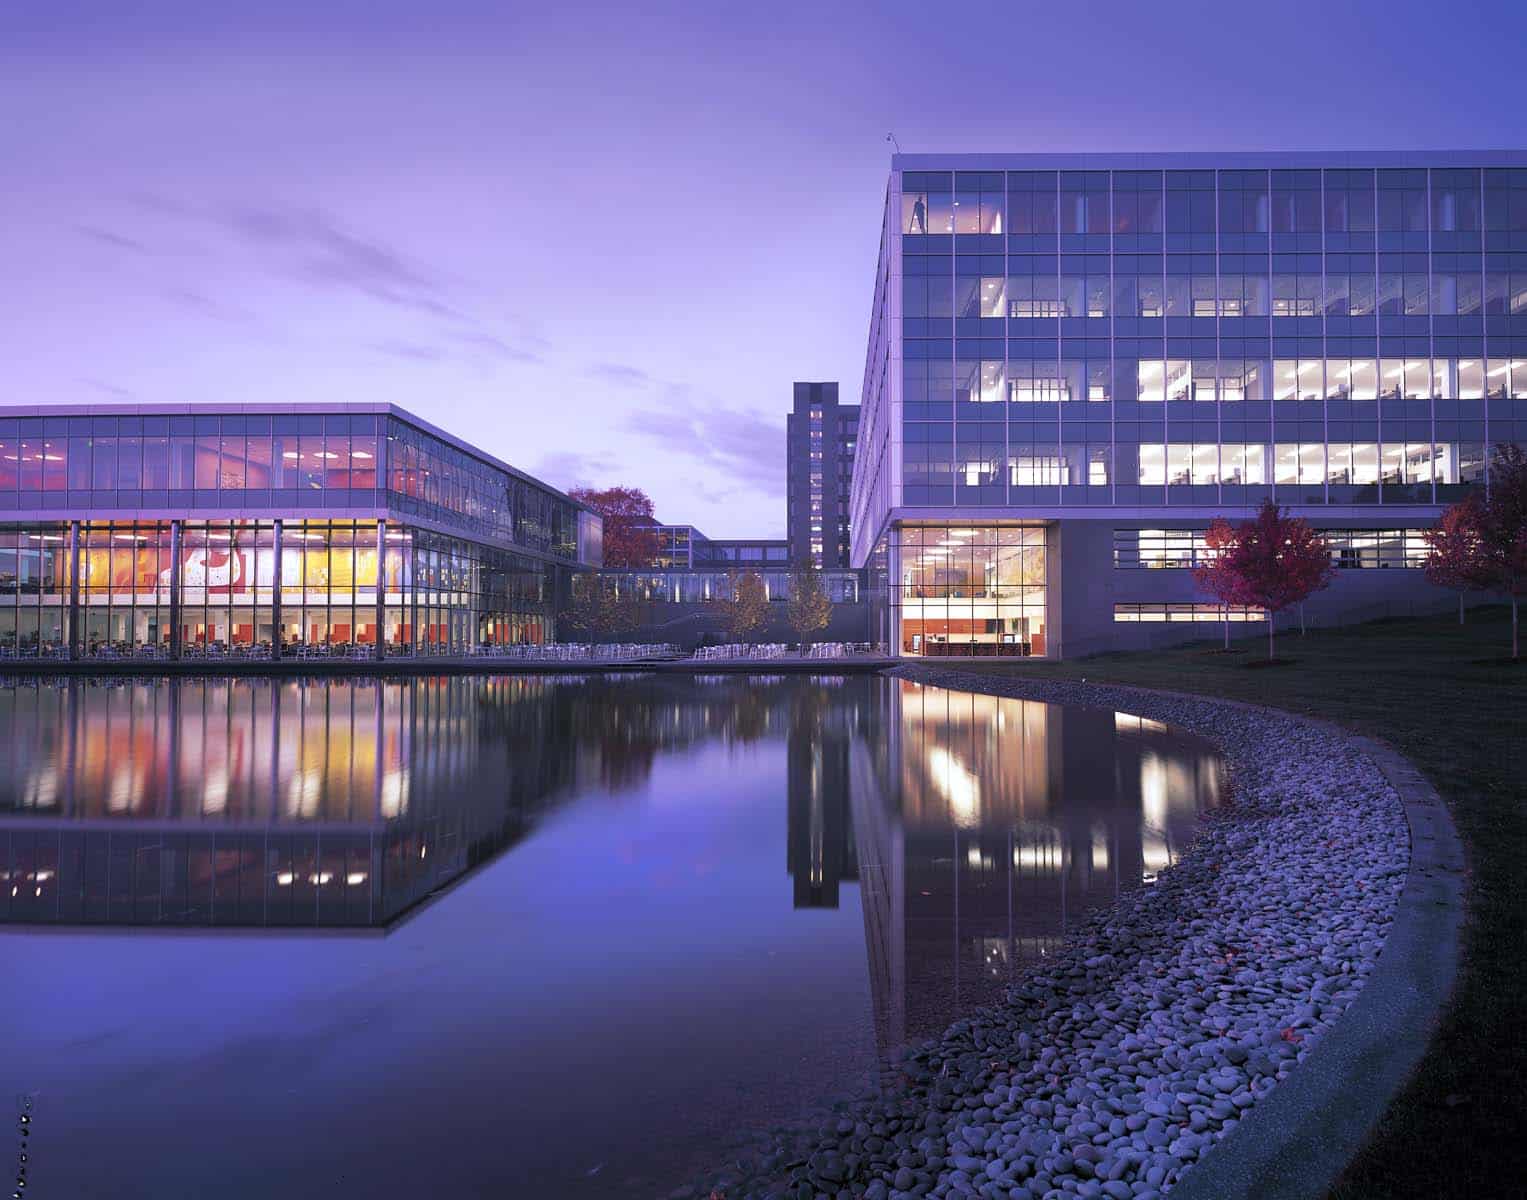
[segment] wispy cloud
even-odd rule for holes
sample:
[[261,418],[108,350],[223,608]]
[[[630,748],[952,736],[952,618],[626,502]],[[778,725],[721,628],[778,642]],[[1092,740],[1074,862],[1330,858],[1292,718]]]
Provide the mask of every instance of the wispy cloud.
[[369,348],[385,356],[417,362],[431,362],[438,361],[444,357],[443,351],[435,347],[401,339],[387,338],[366,343]]
[[594,364],[587,369],[586,373],[589,377],[599,379],[622,386],[634,388],[652,385],[655,381],[651,375],[642,369],[626,364],[603,362]]
[[[159,232],[174,245],[178,225],[180,242],[211,232],[229,240],[266,271],[307,286],[359,296],[410,315],[434,318],[439,324],[414,324],[405,338],[382,334],[365,343],[372,350],[397,358],[428,361],[456,358],[484,369],[496,363],[540,363],[550,346],[527,319],[513,314],[487,314],[475,309],[468,285],[371,232],[362,232],[320,207],[266,203],[230,208],[196,206],[172,197],[140,193],[127,198],[133,209],[165,227]],[[255,320],[253,316],[193,285],[167,288],[166,297],[190,311],[225,320]],[[100,226],[77,226],[78,233],[106,244],[149,254],[151,245]]]
[[561,451],[546,454],[528,469],[532,475],[565,491],[577,486],[599,486],[609,483],[613,474],[620,468],[615,459],[602,453],[582,453]]
[[529,346],[543,347],[547,344],[544,339],[523,334],[512,341],[494,334],[476,330],[453,330],[447,335],[451,340],[507,361],[526,363],[537,363],[543,361],[542,356]]
[[661,443],[668,452],[686,456],[744,485],[772,496],[782,494],[784,450],[784,427],[753,412],[730,409],[697,401],[683,385],[670,385],[665,389],[663,406],[628,411],[623,425],[627,430]]
[[178,286],[166,288],[163,293],[164,297],[181,308],[215,320],[233,323],[245,323],[255,321],[254,315],[246,310],[220,300],[198,289]]
[[82,377],[78,381],[91,390],[109,398],[126,401],[134,399],[136,394],[130,389],[108,381],[90,377]]
[[146,255],[151,253],[149,247],[139,240],[106,228],[88,225],[76,225],[75,229],[80,235],[95,242],[117,249]]
[[313,284],[334,286],[361,294],[382,303],[453,320],[470,320],[467,315],[444,298],[444,282],[437,274],[381,241],[352,233],[319,209],[279,209],[267,207],[241,209],[225,216],[224,228],[247,243],[274,252],[283,271]]

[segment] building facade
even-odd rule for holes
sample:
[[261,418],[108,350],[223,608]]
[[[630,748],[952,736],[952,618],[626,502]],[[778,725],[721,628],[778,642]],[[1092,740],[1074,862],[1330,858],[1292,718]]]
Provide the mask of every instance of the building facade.
[[1490,447],[1527,441],[1527,152],[1341,154],[899,155],[892,158],[874,295],[851,504],[852,565],[868,568],[873,635],[901,654],[1072,655],[1181,634],[1169,626],[1227,616],[1194,591],[1190,570],[1214,516],[1243,517],[1269,497],[1326,532],[1339,578],[1308,607],[1329,619],[1447,602],[1421,579],[1422,531],[1468,489],[1486,487]]
[[599,517],[555,490],[392,405],[358,404],[299,410],[277,406],[14,407],[0,421],[0,656],[61,658],[462,654],[479,645],[549,641],[573,572],[600,562]]
[[791,562],[821,568],[845,568],[850,566],[850,489],[860,409],[858,405],[840,405],[837,382],[796,382],[793,386],[793,407],[787,418],[787,540]]
[[655,536],[657,547],[649,565],[653,569],[666,571],[745,569],[780,569],[790,561],[787,543],[782,539],[710,539],[693,525],[653,523],[650,527]]

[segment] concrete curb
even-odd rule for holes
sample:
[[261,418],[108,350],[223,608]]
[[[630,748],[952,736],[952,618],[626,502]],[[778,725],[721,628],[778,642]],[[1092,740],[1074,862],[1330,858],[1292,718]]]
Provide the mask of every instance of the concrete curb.
[[[1305,1060],[1169,1191],[1173,1200],[1321,1200],[1366,1141],[1426,1051],[1457,978],[1464,907],[1465,858],[1451,816],[1437,791],[1409,761],[1384,742],[1355,734],[1335,723],[1284,710],[1205,695],[1108,683],[1038,680],[1085,688],[1094,686],[1278,714],[1338,732],[1372,760],[1399,795],[1410,832],[1410,864],[1393,922],[1375,968],[1361,993]],[[894,673],[938,684],[937,670],[917,669]],[[1021,687],[1025,680],[1013,675],[996,677]],[[964,691],[971,676],[962,676],[958,686]]]
[[1412,764],[1387,744],[1348,733],[1348,737],[1373,760],[1401,797],[1410,831],[1411,855],[1407,879],[1377,965],[1363,991],[1303,1063],[1172,1189],[1173,1200],[1220,1200],[1232,1196],[1255,1200],[1317,1200],[1325,1196],[1366,1141],[1424,1054],[1455,984],[1460,950],[1459,936],[1464,913],[1464,856],[1452,819],[1438,793]]

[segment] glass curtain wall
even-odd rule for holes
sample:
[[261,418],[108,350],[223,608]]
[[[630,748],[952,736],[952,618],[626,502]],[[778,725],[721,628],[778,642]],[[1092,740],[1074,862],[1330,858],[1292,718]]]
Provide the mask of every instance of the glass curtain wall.
[[[172,634],[171,598],[172,532],[169,522],[125,522],[85,526],[80,533],[79,593],[82,646],[86,654],[97,655],[107,651],[128,652],[139,647],[156,647],[168,652]],[[201,555],[201,570],[206,571],[205,554]]]
[[[281,634],[283,650],[327,646],[377,646],[378,531],[376,522],[288,522],[283,529],[280,578],[281,600]],[[269,589],[269,575],[255,581]]]
[[0,530],[0,657],[29,657],[61,655],[66,651],[70,597],[67,528]]
[[899,609],[900,652],[920,656],[1043,656],[1046,652],[1046,530],[1042,527],[950,525],[902,525],[892,531],[897,544],[898,576],[890,599]]
[[571,570],[515,553],[408,527],[386,526],[380,546],[377,520],[290,520],[267,520],[188,521],[180,523],[178,559],[172,522],[81,522],[79,530],[78,610],[72,618],[68,524],[0,529],[0,657],[67,655],[73,619],[77,654],[97,658],[172,653],[176,646],[175,602],[178,587],[178,649],[182,657],[262,656],[278,647],[285,655],[341,653],[377,646],[380,636],[389,654],[465,655],[475,646],[538,643],[553,639],[555,599]]

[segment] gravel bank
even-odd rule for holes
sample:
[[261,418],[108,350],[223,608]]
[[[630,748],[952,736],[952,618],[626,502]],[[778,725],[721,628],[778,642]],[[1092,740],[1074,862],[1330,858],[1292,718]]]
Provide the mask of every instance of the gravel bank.
[[939,685],[1060,703],[1108,707],[1186,728],[1215,740],[1226,755],[1233,785],[1232,803],[1210,813],[1181,862],[1082,926],[1063,951],[1032,968],[1002,1004],[951,1025],[942,1037],[909,1051],[893,1092],[848,1106],[818,1129],[778,1132],[761,1154],[699,1189],[681,1189],[675,1196],[771,1197],[890,1200],[927,1196],[1030,1200],[1077,1196],[1145,1200],[1162,1196],[1308,1054],[1361,990],[1382,949],[1407,872],[1408,828],[1400,801],[1375,765],[1339,733],[1289,717],[1198,699],[1094,685],[964,674],[956,668],[918,668],[895,673]]

